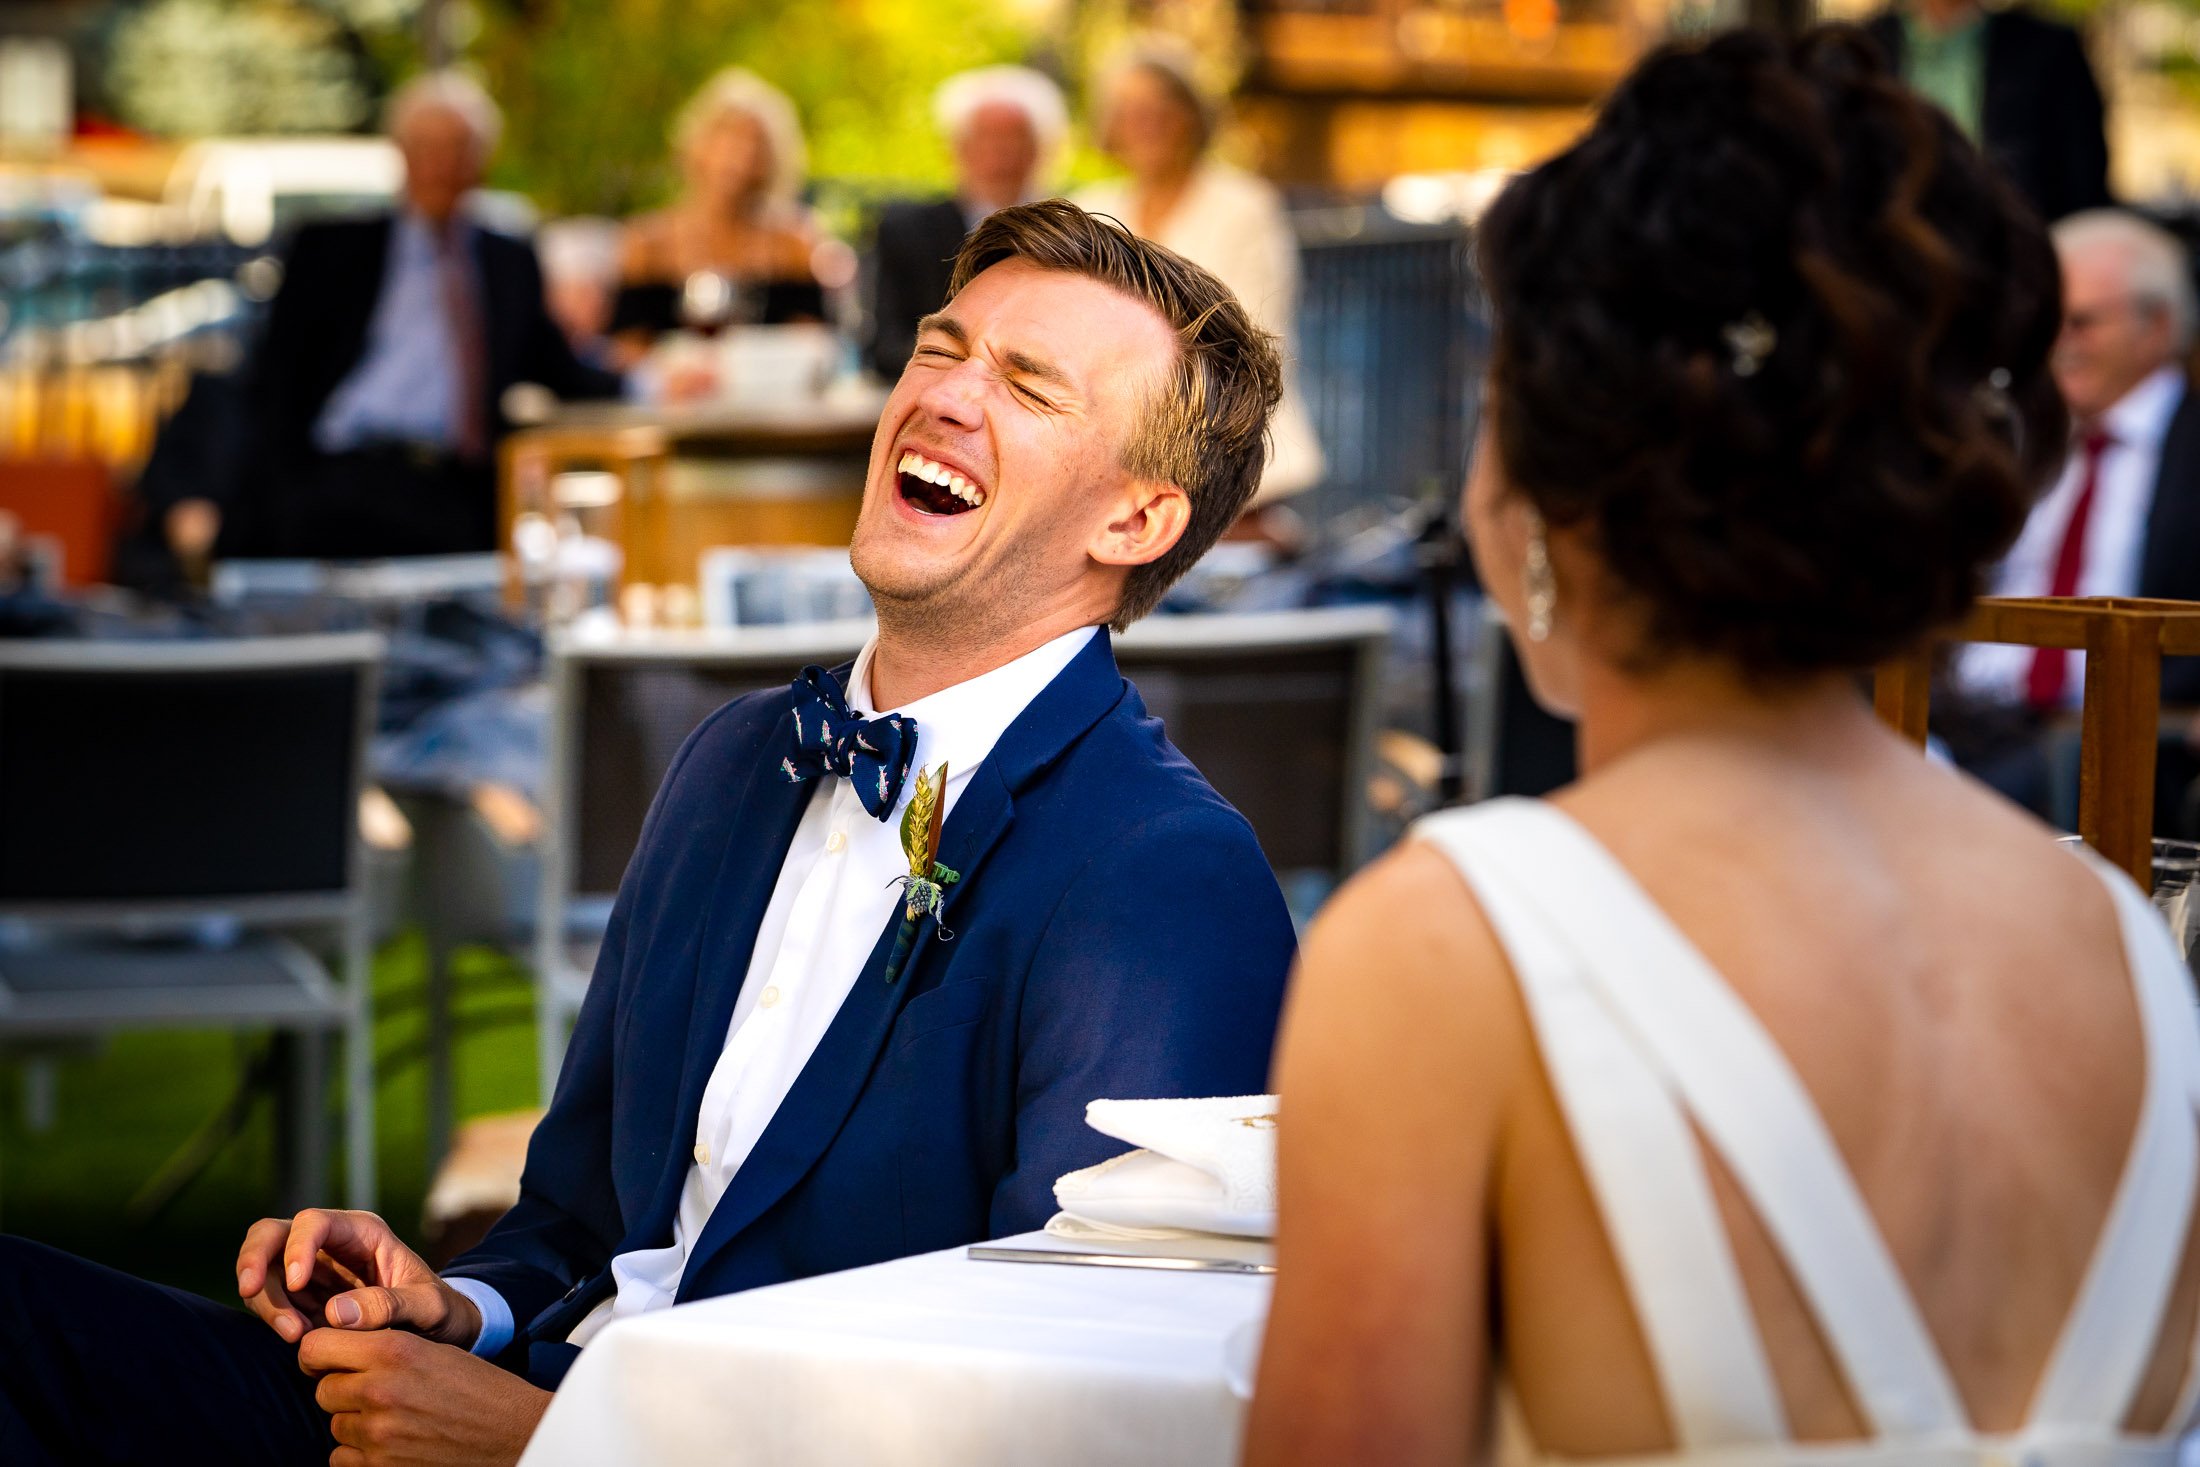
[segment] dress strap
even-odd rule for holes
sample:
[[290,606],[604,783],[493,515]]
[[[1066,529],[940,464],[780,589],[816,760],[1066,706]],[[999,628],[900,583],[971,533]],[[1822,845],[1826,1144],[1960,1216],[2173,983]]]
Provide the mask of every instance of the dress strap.
[[1784,1414],[1698,1148],[1673,1093],[1612,1018],[1536,894],[1538,887],[1579,892],[1592,875],[1530,860],[1520,838],[1537,823],[1536,806],[1524,801],[1494,801],[1468,810],[1447,812],[1419,821],[1414,834],[1450,859],[1475,894],[1507,954],[1537,1035],[1547,1072],[1598,1206],[1652,1358],[1681,1451],[1783,1441],[1788,1437]]
[[[2200,1027],[2196,1027],[2191,976],[2147,899],[2123,874],[2082,852],[2108,888],[2116,908],[2143,1033],[2147,1074],[2140,1114],[2126,1166],[2073,1308],[2035,1394],[2029,1419],[2036,1424],[2120,1427],[2153,1358],[2164,1315],[2182,1265],[2200,1171],[2200,1130],[2196,1130],[2195,1092],[2200,1086]],[[2178,1422],[2189,1420],[2197,1375],[2189,1367]]]
[[1967,1414],[1936,1346],[1822,1117],[1785,1056],[1755,1016],[1618,861],[1582,827],[1552,805],[1534,804],[1507,832],[1506,861],[1526,878],[1520,886],[1579,959],[1577,968],[1720,1154],[1785,1259],[1876,1436],[1908,1437],[1969,1430]]

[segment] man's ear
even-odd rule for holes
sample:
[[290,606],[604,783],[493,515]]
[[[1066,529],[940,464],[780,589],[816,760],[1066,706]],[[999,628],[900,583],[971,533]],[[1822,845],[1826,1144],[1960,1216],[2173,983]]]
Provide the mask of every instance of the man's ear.
[[1189,524],[1190,508],[1188,494],[1174,482],[1134,478],[1127,483],[1107,524],[1095,535],[1088,549],[1094,560],[1102,564],[1133,567],[1154,562],[1168,553],[1180,540]]

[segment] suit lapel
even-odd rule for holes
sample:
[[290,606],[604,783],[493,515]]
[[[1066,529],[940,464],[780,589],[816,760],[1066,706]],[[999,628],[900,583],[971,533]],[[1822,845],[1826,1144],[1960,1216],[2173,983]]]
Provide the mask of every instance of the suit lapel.
[[815,786],[809,782],[794,784],[776,776],[771,751],[791,743],[792,719],[784,711],[756,755],[745,792],[721,853],[696,952],[697,967],[674,1116],[682,1130],[676,1145],[668,1148],[665,1174],[659,1180],[649,1218],[635,1236],[654,1237],[668,1229],[692,1148],[702,1095],[724,1046],[731,1013],[745,978],[758,932],[794,832]]
[[2189,600],[2200,595],[2200,559],[2192,553],[2194,531],[2200,528],[2200,393],[2187,384],[2162,442],[2144,536],[2137,595]]
[[393,215],[360,221],[356,226],[356,257],[342,262],[342,268],[357,271],[357,279],[374,281],[372,289],[359,289],[351,280],[339,280],[326,297],[330,304],[323,368],[303,431],[308,432],[337,388],[364,358],[372,325],[382,295],[388,285],[387,277],[398,219]]
[[[936,938],[937,921],[923,921],[897,983],[888,985],[882,976],[900,918],[898,908],[882,932],[842,1007],[723,1196],[690,1253],[677,1298],[688,1300],[712,1257],[793,1188],[826,1151],[866,1086],[902,1007],[918,985],[919,966]],[[975,774],[943,828],[938,860],[962,874],[950,893],[947,914],[955,911],[955,895],[982,878],[983,863],[1013,823],[1014,791],[1050,763],[1122,699],[1124,687],[1105,632],[1098,634],[1010,727]],[[708,1053],[713,1061],[723,1040],[731,998],[712,1032]],[[697,1084],[692,1105],[683,1091],[683,1118],[692,1129],[702,1090]],[[747,940],[753,944],[757,921],[747,926]],[[697,1040],[691,1035],[691,1079]]]
[[498,418],[500,389],[519,375],[514,361],[519,333],[514,327],[519,314],[511,287],[514,271],[497,268],[493,255],[506,243],[478,224],[471,230],[470,253],[474,269],[473,296],[480,319],[484,378],[483,389],[488,398],[492,424]]

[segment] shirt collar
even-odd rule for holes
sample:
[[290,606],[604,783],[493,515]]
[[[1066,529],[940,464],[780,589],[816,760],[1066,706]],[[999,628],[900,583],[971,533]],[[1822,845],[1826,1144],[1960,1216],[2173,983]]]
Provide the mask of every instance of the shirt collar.
[[[396,214],[396,235],[399,248],[432,254],[437,246],[439,230],[410,207],[400,207]],[[472,224],[462,211],[450,221],[449,227],[457,240],[465,241],[471,238]]]
[[2138,383],[2102,415],[2102,424],[2118,446],[2157,449],[2165,437],[2185,390],[2184,376],[2176,365],[2166,365]]
[[1902,18],[1906,45],[1918,52],[1947,52],[1971,47],[1982,39],[1986,22],[1985,13],[1981,9],[1957,25],[1944,30],[1933,27],[1913,13],[1905,13]]
[[868,641],[851,670],[846,696],[852,709],[867,719],[884,711],[896,711],[918,721],[917,766],[930,768],[945,760],[956,783],[976,769],[1023,710],[1069,665],[1099,630],[1094,626],[1077,628],[999,667],[893,710],[877,710],[872,703],[869,684],[870,665],[877,641]]

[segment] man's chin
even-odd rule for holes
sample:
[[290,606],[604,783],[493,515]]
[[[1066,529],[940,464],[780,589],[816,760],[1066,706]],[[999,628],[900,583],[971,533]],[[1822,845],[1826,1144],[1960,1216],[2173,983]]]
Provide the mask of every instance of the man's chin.
[[853,548],[850,561],[858,579],[862,581],[879,612],[905,618],[953,608],[960,568],[907,565],[890,556],[867,555]]

